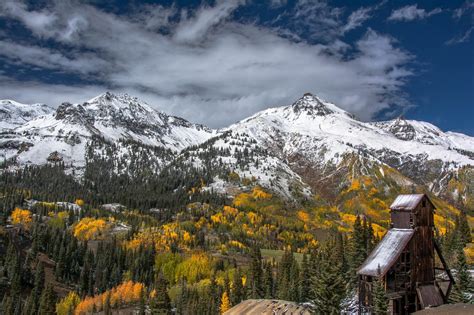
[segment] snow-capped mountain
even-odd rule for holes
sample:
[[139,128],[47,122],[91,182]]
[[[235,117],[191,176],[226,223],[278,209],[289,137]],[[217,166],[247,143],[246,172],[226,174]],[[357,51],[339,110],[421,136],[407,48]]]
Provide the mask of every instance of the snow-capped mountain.
[[292,105],[264,110],[228,128],[235,132],[245,132],[260,143],[286,158],[302,154],[316,163],[328,163],[339,164],[346,153],[367,153],[374,161],[387,162],[387,153],[402,160],[408,156],[422,157],[431,160],[439,160],[446,163],[446,167],[456,167],[474,164],[474,160],[469,152],[474,153],[474,138],[455,133],[445,133],[429,123],[399,119],[387,122],[367,123],[357,120],[350,114],[342,110],[335,105],[310,94],[306,94]]
[[16,165],[35,164],[62,161],[75,167],[83,167],[92,156],[107,156],[118,172],[125,172],[133,157],[140,156],[140,163],[133,162],[135,169],[142,169],[145,161],[150,161],[154,172],[158,172],[166,166],[189,167],[197,174],[201,173],[213,179],[206,183],[208,189],[223,191],[243,183],[256,182],[288,196],[337,193],[358,176],[377,174],[378,180],[389,177],[399,186],[408,187],[421,184],[437,194],[449,194],[453,198],[464,198],[474,190],[474,138],[458,133],[444,132],[432,124],[400,118],[383,122],[363,122],[338,107],[311,94],[306,94],[291,105],[267,109],[222,130],[214,130],[155,110],[143,102],[126,94],[120,95],[105,93],[82,104],[63,103],[53,112],[38,116],[0,135],[0,152],[8,160],[16,160]]
[[118,142],[131,141],[136,142],[145,146],[164,148],[176,153],[189,146],[198,144],[215,135],[215,131],[201,125],[191,123],[181,118],[171,116],[153,109],[144,102],[126,94],[116,95],[106,92],[82,104],[63,103],[53,112],[33,119],[16,128],[3,137],[0,147],[3,148],[3,154],[8,159],[15,158],[19,164],[43,164],[50,160],[58,160],[81,167],[85,164],[86,148],[90,139],[99,138],[109,143],[114,143],[118,145],[116,156],[126,154]]
[[10,100],[0,100],[0,131],[8,129],[12,129],[21,125],[37,117],[45,115],[52,113],[54,109],[44,104],[24,104],[20,103]]
[[[343,181],[350,182],[351,178],[372,173],[381,166],[388,166],[398,171],[409,179],[406,184],[421,184],[440,194],[452,178],[456,176],[458,170],[467,167],[472,169],[474,162],[474,138],[457,133],[444,132],[429,123],[400,119],[384,122],[370,123],[359,121],[352,115],[334,105],[311,94],[306,94],[292,105],[267,109],[229,127],[233,134],[246,134],[260,146],[268,149],[272,156],[277,156],[288,164],[292,170],[298,174],[315,189],[322,190],[337,191]],[[354,168],[354,158],[359,160]],[[335,179],[334,185],[327,184]]]

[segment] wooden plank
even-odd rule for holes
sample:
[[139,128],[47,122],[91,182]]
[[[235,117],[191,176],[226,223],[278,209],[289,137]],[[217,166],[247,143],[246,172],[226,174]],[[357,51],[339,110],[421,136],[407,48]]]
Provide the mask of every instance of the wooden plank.
[[427,307],[433,307],[438,306],[444,304],[444,300],[438,289],[435,285],[425,285],[417,288],[417,295],[420,301],[421,306],[423,309]]

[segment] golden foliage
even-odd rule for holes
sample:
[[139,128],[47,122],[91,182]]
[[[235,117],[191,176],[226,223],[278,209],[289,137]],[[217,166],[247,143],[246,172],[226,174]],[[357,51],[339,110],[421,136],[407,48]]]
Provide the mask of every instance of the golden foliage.
[[231,246],[234,247],[241,249],[245,249],[246,247],[245,245],[240,242],[235,240],[232,240],[227,243]]
[[188,283],[195,283],[200,280],[205,278],[209,278],[211,273],[211,259],[204,253],[194,253],[188,258],[184,261],[179,264],[176,268],[175,277],[176,283],[181,279],[186,279]]
[[357,179],[353,179],[351,183],[351,185],[348,189],[347,192],[356,191],[360,190],[361,186],[360,181]]
[[83,315],[91,313],[94,308],[97,312],[102,310],[108,295],[110,295],[110,303],[112,308],[116,308],[138,302],[140,299],[141,292],[144,288],[143,284],[131,281],[127,281],[116,287],[99,295],[91,297],[87,297],[78,304],[75,310],[74,315]]
[[253,188],[252,195],[254,199],[269,199],[273,196],[271,194],[264,191],[261,187],[257,186]]
[[229,310],[231,306],[230,303],[229,297],[226,290],[224,293],[222,295],[220,308],[221,314],[222,314]]
[[32,216],[30,211],[28,210],[24,210],[19,208],[15,208],[11,215],[12,223],[21,225],[26,228],[28,229],[29,228],[32,221]]
[[228,206],[224,206],[223,209],[224,213],[226,216],[230,216],[234,217],[237,216],[238,212],[239,212],[238,209]]
[[252,199],[253,199],[251,195],[247,193],[243,193],[236,195],[233,201],[233,205],[237,207],[247,207],[254,208],[255,206]]
[[81,207],[83,207],[85,203],[84,200],[80,199],[76,199],[75,202],[75,204]]
[[258,214],[251,211],[247,213],[247,217],[252,224],[255,225],[260,224],[263,220],[262,216]]
[[73,233],[76,238],[80,240],[89,240],[96,239],[100,238],[108,228],[107,221],[101,218],[97,219],[87,217],[80,220],[74,227]]
[[73,314],[74,311],[81,300],[79,296],[76,292],[72,291],[68,293],[68,295],[59,301],[56,305],[56,311],[57,315],[66,315]]
[[434,220],[435,226],[439,233],[442,235],[446,234],[447,230],[454,228],[454,222],[451,220],[447,219],[447,218],[437,214],[436,212],[434,215]]
[[297,212],[297,215],[298,219],[306,223],[308,223],[310,221],[310,217],[308,213],[302,210],[301,210]]
[[174,244],[184,250],[188,250],[190,245],[194,242],[195,237],[180,227],[178,223],[174,222],[174,223],[165,224],[158,228],[149,228],[135,235],[133,239],[125,243],[126,248],[134,250],[143,245],[154,245],[157,251],[169,251]]

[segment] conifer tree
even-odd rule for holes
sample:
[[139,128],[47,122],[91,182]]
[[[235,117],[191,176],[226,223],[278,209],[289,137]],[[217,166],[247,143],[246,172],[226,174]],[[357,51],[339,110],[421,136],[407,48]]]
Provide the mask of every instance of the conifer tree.
[[250,268],[250,278],[249,276],[250,284],[250,293],[252,298],[264,298],[263,278],[262,263],[262,259],[260,249],[255,245],[252,250],[252,262]]
[[146,313],[146,291],[144,287],[143,286],[140,292],[140,298],[139,311],[139,315],[145,315]]
[[242,275],[240,269],[237,269],[234,273],[233,280],[232,280],[231,301],[232,305],[236,305],[242,301],[245,297],[244,292],[244,288],[242,282]]
[[456,228],[459,234],[460,239],[464,247],[469,243],[472,242],[471,230],[467,219],[466,212],[462,210],[457,218],[456,222],[457,224]]
[[12,314],[14,310],[13,300],[9,295],[5,294],[2,300],[2,306],[3,314]]
[[55,314],[55,310],[56,296],[52,285],[48,284],[41,294],[39,307],[38,314],[39,315],[46,315]]
[[296,260],[293,256],[290,272],[289,291],[289,300],[297,302],[300,301],[300,285],[299,280],[300,272],[298,264]]
[[267,262],[269,263],[264,263],[264,283],[265,297],[266,299],[270,299],[274,297],[274,285],[273,272],[273,268],[271,262]]
[[34,279],[34,286],[31,295],[31,299],[32,309],[35,313],[38,310],[40,301],[41,294],[44,288],[45,275],[44,266],[42,262],[39,262],[36,267],[36,269]]
[[385,315],[387,314],[388,304],[388,300],[384,287],[383,278],[381,274],[380,266],[378,266],[377,271],[378,276],[377,277],[374,282],[373,293],[373,305],[374,315]]
[[[163,274],[160,272],[157,277],[155,284],[155,295],[152,299],[150,304],[151,314],[170,314],[171,310],[171,304],[169,296],[167,290],[167,282]],[[181,289],[184,290],[184,288]]]
[[329,240],[320,250],[320,257],[317,266],[318,270],[312,278],[313,303],[314,303],[318,314],[339,314],[341,308],[341,304],[346,292],[346,288],[344,278],[341,272],[341,262],[335,259],[336,256],[333,250],[334,242]]
[[32,294],[30,294],[27,298],[24,306],[23,313],[25,315],[27,315],[34,314],[35,310],[34,312],[33,306],[34,308]]
[[210,281],[209,292],[209,297],[208,310],[210,314],[214,314],[218,312],[220,303],[221,294],[216,280],[216,276],[214,272],[211,275]]
[[303,256],[300,275],[300,282],[299,280],[300,286],[300,302],[309,302],[310,298],[311,279],[310,270],[310,263],[309,265],[307,254],[304,254]]
[[454,286],[453,290],[450,295],[450,301],[456,303],[473,303],[472,296],[473,290],[472,279],[470,274],[468,270],[466,259],[463,248],[460,245],[457,250],[457,260],[455,265],[456,275],[456,282]]
[[367,235],[361,222],[359,214],[356,218],[354,225],[353,230],[351,237],[351,243],[350,247],[351,255],[351,265],[350,263],[351,271],[351,281],[354,286],[357,279],[356,275],[356,271],[364,261],[366,257],[367,253],[367,245],[366,241],[367,239]]

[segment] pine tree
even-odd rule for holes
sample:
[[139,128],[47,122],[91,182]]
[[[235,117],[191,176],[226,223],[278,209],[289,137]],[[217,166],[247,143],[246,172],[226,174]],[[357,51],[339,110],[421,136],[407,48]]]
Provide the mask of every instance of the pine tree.
[[222,314],[229,310],[231,306],[230,303],[228,294],[225,290],[222,295],[221,300],[220,310],[221,314]]
[[8,295],[6,293],[2,300],[2,306],[3,314],[7,315],[8,314],[12,314],[14,311],[13,299]]
[[374,231],[371,220],[368,220],[368,225],[366,230],[367,248],[366,252],[366,256],[371,253],[376,244],[376,239]]
[[472,242],[471,230],[467,219],[466,212],[464,211],[460,211],[460,213],[456,221],[457,225],[456,228],[459,234],[460,239],[464,247],[469,243]]
[[387,314],[388,304],[388,300],[384,287],[383,278],[381,274],[380,266],[378,266],[377,273],[378,275],[375,281],[373,289],[373,305],[374,315],[385,315]]
[[264,263],[264,283],[265,297],[266,299],[270,299],[274,297],[274,288],[273,271],[273,267],[272,265],[269,261],[268,263]]
[[456,273],[456,282],[454,286],[453,290],[450,295],[450,301],[454,303],[473,303],[472,297],[473,289],[472,279],[468,270],[466,259],[463,248],[460,245],[457,250],[457,260],[455,265]]
[[23,314],[26,315],[34,314],[35,310],[34,312],[33,298],[31,294],[27,297],[23,311]]
[[310,265],[308,261],[307,254],[305,254],[304,253],[301,267],[300,278],[300,301],[303,302],[309,302],[310,298],[310,290],[311,284]]
[[151,314],[171,314],[171,304],[169,296],[167,290],[167,282],[165,278],[162,273],[159,273],[156,280],[155,285],[155,295],[152,299],[150,304]]
[[140,292],[140,298],[139,311],[139,315],[145,315],[146,313],[146,291],[144,287],[143,286]]
[[208,310],[209,314],[214,314],[218,312],[220,303],[219,304],[221,294],[220,294],[218,286],[216,280],[215,273],[212,273],[211,276],[210,280],[209,293],[209,297]]
[[244,298],[245,297],[244,292],[244,288],[242,282],[242,275],[240,269],[237,269],[234,273],[233,279],[232,283],[231,298],[232,305],[236,305],[241,302]]
[[264,296],[263,280],[262,259],[260,249],[255,245],[252,250],[252,261],[250,269],[250,293],[252,298],[263,298]]
[[339,314],[341,308],[341,304],[346,292],[345,280],[341,271],[341,262],[335,259],[335,254],[333,250],[334,242],[330,241],[324,245],[319,254],[318,264],[316,265],[317,271],[311,280],[312,280],[312,289],[314,298],[313,302],[316,307],[317,314]]
[[292,263],[290,269],[289,293],[289,299],[296,302],[300,301],[300,296],[299,294],[300,290],[300,286],[299,279],[300,272],[298,264],[296,260],[292,254]]
[[44,266],[42,262],[39,262],[36,267],[36,269],[34,279],[34,286],[32,291],[31,296],[32,311],[36,312],[38,310],[40,302],[40,298],[44,288],[45,275]]
[[39,306],[38,315],[48,315],[55,314],[55,310],[56,296],[52,285],[48,284],[41,294],[40,302]]
[[350,242],[351,260],[350,264],[351,270],[351,281],[354,286],[357,279],[356,272],[357,270],[364,261],[366,257],[367,253],[367,235],[361,222],[359,214],[356,218],[353,229]]

